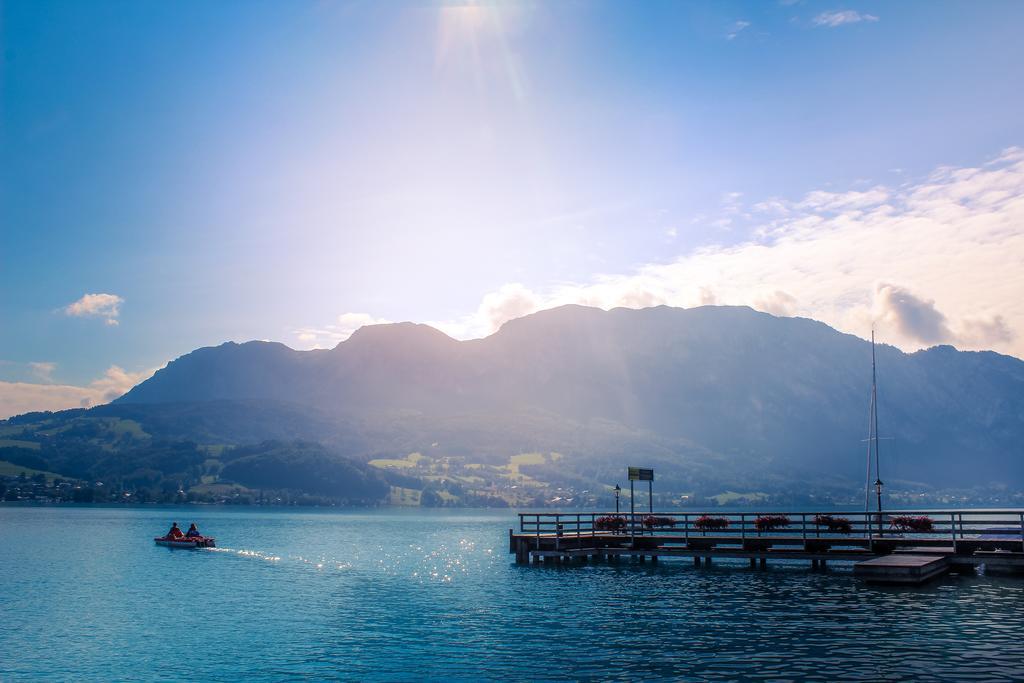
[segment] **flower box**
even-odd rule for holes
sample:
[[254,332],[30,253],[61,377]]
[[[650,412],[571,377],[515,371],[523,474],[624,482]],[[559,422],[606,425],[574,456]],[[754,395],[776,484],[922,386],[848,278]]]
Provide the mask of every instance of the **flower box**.
[[902,515],[890,517],[890,524],[892,528],[901,531],[924,532],[932,532],[934,528],[933,520],[926,516],[919,516]]
[[761,515],[756,518],[754,524],[758,533],[767,532],[790,526],[790,520],[788,516],[777,514]]
[[621,516],[604,516],[596,519],[593,525],[595,530],[608,531],[623,531],[626,529],[627,523],[625,518]]
[[670,517],[666,517],[649,515],[643,518],[643,526],[648,529],[661,528],[673,528],[676,523],[674,519]]
[[703,532],[712,531],[723,530],[729,527],[729,522],[726,518],[720,517],[714,517],[707,515],[702,515],[693,522],[694,528]]
[[828,514],[817,514],[814,519],[814,524],[819,527],[823,527],[830,533],[850,534],[852,530],[852,526],[850,520],[842,517],[838,517]]

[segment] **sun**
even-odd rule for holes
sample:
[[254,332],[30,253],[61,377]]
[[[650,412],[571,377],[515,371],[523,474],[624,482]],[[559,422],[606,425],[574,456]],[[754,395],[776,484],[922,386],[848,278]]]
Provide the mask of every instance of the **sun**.
[[471,78],[478,91],[483,91],[488,83],[502,83],[509,88],[519,102],[524,101],[526,80],[521,58],[511,46],[512,38],[526,20],[528,14],[522,6],[470,0],[442,5],[438,11],[438,26],[435,55],[435,68],[439,72]]

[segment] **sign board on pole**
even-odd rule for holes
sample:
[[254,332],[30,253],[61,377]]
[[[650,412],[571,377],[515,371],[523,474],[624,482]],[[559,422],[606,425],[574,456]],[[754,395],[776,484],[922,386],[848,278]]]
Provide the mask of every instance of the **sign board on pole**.
[[653,469],[648,469],[633,467],[628,467],[628,477],[630,481],[654,481],[654,473]]

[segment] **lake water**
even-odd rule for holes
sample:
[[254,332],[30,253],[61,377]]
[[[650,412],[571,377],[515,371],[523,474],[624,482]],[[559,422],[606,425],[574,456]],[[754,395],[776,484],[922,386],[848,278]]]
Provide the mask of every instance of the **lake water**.
[[[804,565],[776,565],[765,572],[749,570],[744,562],[697,570],[684,561],[557,568],[515,566],[507,550],[512,512],[394,510],[335,512],[197,507],[141,508],[0,507],[0,679],[149,680],[486,680],[607,679],[1022,680],[1024,675],[1024,580],[953,576],[919,589],[869,587],[856,581],[848,568],[813,574]],[[174,519],[184,526],[194,520],[222,546],[215,551],[170,550],[152,544]]]

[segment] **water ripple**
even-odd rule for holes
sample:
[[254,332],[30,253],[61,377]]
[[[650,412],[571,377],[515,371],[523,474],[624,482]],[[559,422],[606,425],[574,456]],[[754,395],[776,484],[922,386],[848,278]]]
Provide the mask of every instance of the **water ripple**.
[[707,570],[684,562],[663,562],[658,565],[601,564],[570,568],[516,567],[506,553],[508,516],[442,513],[418,516],[394,512],[332,514],[204,509],[194,512],[202,528],[215,534],[225,547],[201,551],[169,550],[146,543],[168,518],[186,516],[180,509],[0,510],[0,522],[8,541],[0,568],[0,679],[401,680],[738,680],[769,681],[1024,680],[1024,581],[981,576],[952,576],[918,589],[870,587],[856,581],[847,566],[816,574],[799,564],[778,562],[766,572],[749,570],[744,563],[721,562]]

